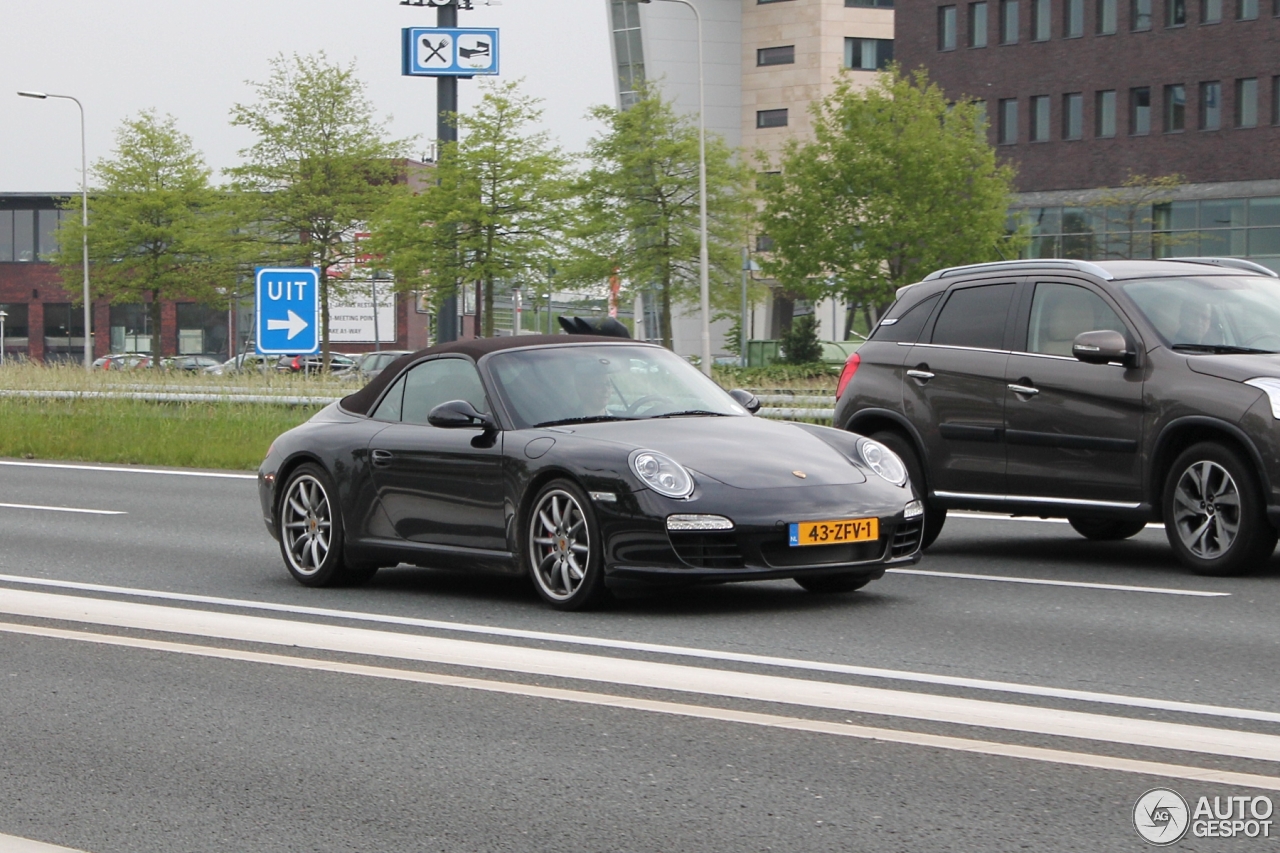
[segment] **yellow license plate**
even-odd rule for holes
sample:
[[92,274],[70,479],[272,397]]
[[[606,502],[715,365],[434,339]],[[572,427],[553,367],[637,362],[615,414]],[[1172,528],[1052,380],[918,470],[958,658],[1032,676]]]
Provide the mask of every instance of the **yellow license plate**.
[[791,547],[836,544],[874,540],[879,538],[878,518],[873,518],[817,521],[793,523],[789,525],[789,543]]

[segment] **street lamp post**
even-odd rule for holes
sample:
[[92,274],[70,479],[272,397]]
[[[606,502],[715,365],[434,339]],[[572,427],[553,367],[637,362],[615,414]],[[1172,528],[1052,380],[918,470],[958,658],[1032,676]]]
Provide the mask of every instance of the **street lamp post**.
[[[663,0],[683,4],[693,11],[697,23],[699,94],[699,197],[700,219],[700,286],[701,320],[701,370],[709,377],[712,372],[710,336],[709,272],[707,209],[706,164],[706,145],[705,76],[704,72],[702,18],[696,6],[688,0]],[[635,2],[648,3],[652,0],[633,0]]]
[[7,312],[0,310],[0,366],[3,366],[4,362],[5,327],[5,321],[7,318]]
[[79,100],[73,96],[30,91],[18,91],[19,96],[43,100],[50,98],[70,100],[76,103],[80,113],[82,160],[82,252],[84,319],[84,366],[87,371],[92,370],[92,308],[90,294],[87,228],[87,151],[85,137],[85,118],[83,106]]

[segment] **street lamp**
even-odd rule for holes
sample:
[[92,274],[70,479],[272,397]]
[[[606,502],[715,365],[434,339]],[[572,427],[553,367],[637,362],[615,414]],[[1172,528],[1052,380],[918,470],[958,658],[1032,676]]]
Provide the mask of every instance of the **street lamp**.
[[29,91],[18,91],[18,96],[43,100],[50,98],[71,100],[76,103],[80,111],[82,154],[82,255],[83,277],[84,327],[84,366],[87,371],[92,369],[92,354],[91,321],[92,309],[90,295],[87,229],[87,152],[85,140],[85,119],[83,106],[79,100],[73,96]]
[[[693,11],[697,24],[699,92],[699,194],[700,216],[700,291],[701,313],[701,369],[709,377],[712,372],[710,337],[709,274],[707,210],[706,167],[706,119],[705,106],[702,19],[697,7],[687,0],[663,0],[663,2],[675,2],[683,4]],[[648,3],[652,0],[629,0],[633,2]]]
[[7,312],[0,310],[0,366],[3,366],[4,360],[5,325],[5,321],[7,317]]

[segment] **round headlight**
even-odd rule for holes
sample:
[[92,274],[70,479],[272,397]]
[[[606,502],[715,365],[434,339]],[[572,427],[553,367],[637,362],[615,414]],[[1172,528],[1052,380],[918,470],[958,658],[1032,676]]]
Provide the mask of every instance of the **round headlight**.
[[898,456],[885,446],[869,439],[863,439],[858,444],[858,451],[864,463],[882,478],[898,486],[904,485],[907,480],[907,472],[904,464]]
[[693,481],[686,469],[677,462],[666,455],[654,451],[644,450],[636,453],[631,457],[631,468],[645,485],[662,495],[674,498],[685,498],[693,492]]

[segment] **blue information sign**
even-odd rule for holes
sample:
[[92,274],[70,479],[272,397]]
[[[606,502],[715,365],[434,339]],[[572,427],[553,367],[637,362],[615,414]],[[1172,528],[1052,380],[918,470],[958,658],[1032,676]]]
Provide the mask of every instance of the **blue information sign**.
[[260,354],[314,354],[320,350],[319,315],[319,268],[256,268],[256,348]]
[[414,27],[402,29],[402,76],[445,76],[468,77],[480,75],[495,75],[499,73],[498,50],[498,29],[471,29]]

